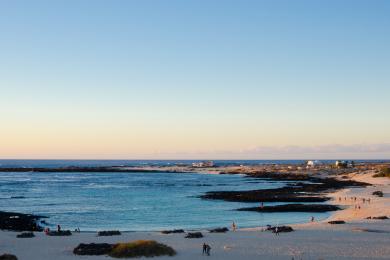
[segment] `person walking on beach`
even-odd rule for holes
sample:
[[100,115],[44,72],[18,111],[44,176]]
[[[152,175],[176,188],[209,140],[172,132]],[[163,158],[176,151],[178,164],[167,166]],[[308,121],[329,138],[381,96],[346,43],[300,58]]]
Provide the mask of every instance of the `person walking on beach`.
[[277,226],[275,228],[275,235],[278,236],[279,234],[279,230]]
[[202,255],[206,254],[207,252],[207,245],[205,242],[203,245]]
[[232,225],[232,230],[235,231],[236,231],[236,227],[237,228],[235,223],[233,220]]
[[60,232],[61,232],[61,227],[58,223],[57,227],[57,231]]
[[314,216],[311,216],[311,222],[314,222]]
[[210,252],[211,248],[210,245],[207,244],[206,246],[206,250],[207,256],[210,256]]

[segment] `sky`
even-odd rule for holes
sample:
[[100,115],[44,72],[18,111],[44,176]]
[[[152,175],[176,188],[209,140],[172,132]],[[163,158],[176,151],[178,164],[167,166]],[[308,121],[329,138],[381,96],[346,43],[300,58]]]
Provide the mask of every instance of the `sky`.
[[247,1],[196,0],[83,1],[35,1],[3,0],[0,4],[0,158],[57,159],[334,159],[340,158],[363,159],[390,159],[390,1],[369,0]]

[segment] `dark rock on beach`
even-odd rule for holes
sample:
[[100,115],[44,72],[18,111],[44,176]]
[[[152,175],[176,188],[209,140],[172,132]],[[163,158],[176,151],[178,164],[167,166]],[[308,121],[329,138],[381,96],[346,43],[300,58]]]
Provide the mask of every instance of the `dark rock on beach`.
[[389,217],[385,216],[379,216],[377,217],[372,217],[372,219],[382,220],[389,219]]
[[44,229],[38,224],[39,219],[44,218],[46,218],[42,216],[38,216],[29,214],[16,213],[12,212],[6,212],[0,211],[0,229],[6,230],[17,231],[41,231]]
[[269,206],[259,207],[255,207],[241,208],[237,210],[239,211],[246,211],[267,212],[324,212],[340,210],[341,209],[337,206],[324,204],[286,204],[282,205]]
[[34,233],[32,232],[24,232],[22,233],[17,235],[17,238],[30,238],[35,237]]
[[167,234],[178,233],[182,233],[186,232],[182,229],[175,229],[173,230],[166,230],[160,232],[163,234]]
[[342,220],[336,220],[334,221],[330,221],[327,223],[332,224],[345,224],[346,222]]
[[121,235],[121,232],[119,231],[115,231],[115,230],[113,231],[99,231],[97,235],[100,236],[110,236]]
[[50,231],[46,234],[49,236],[71,236],[72,234],[70,230],[64,230],[62,231]]
[[18,260],[16,256],[15,255],[7,254],[2,254],[4,255],[0,255],[0,260]]
[[204,235],[200,232],[196,232],[190,233],[190,232],[184,237],[187,238],[202,238],[203,236]]
[[77,255],[105,255],[111,252],[112,249],[114,245],[109,244],[105,243],[96,243],[98,244],[93,243],[89,244],[85,244],[81,243],[75,249],[74,247],[73,253]]
[[259,173],[255,174],[251,173],[248,177],[262,177],[266,179],[289,180],[303,180],[307,182],[292,183],[284,187],[273,189],[252,190],[246,191],[210,191],[200,197],[206,199],[222,200],[236,202],[324,202],[330,199],[322,194],[325,194],[323,193],[347,187],[356,186],[367,186],[370,184],[350,180],[342,181],[332,178],[322,178],[312,177],[302,174],[287,174],[265,173]]
[[384,195],[382,191],[375,191],[371,194],[379,197],[383,197],[383,195]]
[[210,233],[224,233],[229,231],[230,230],[226,227],[222,227],[224,228],[217,228],[209,230]]
[[277,231],[280,232],[291,232],[295,230],[292,227],[288,226],[281,226],[275,227],[277,226],[271,227],[273,226],[268,226],[266,230],[268,231],[272,231],[274,234],[276,231],[276,227],[277,229]]

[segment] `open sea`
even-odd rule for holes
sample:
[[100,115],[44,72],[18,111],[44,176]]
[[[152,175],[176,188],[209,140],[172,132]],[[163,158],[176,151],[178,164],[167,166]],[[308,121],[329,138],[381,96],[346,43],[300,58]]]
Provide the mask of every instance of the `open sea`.
[[[238,175],[220,175],[193,173],[120,173],[116,172],[108,173],[80,173],[0,172],[0,211],[10,211],[48,216],[47,222],[50,227],[55,227],[58,223],[65,229],[74,229],[78,227],[83,231],[107,230],[138,231],[157,231],[176,228],[191,229],[199,229],[229,226],[233,220],[241,227],[252,227],[269,224],[281,224],[307,222],[312,215],[319,219],[326,218],[330,213],[266,213],[235,211],[237,208],[257,205],[253,203],[241,203],[212,200],[203,200],[198,197],[208,191],[264,189],[282,187],[288,182],[270,181],[245,177]],[[0,167],[53,167],[76,166],[116,166],[159,165],[192,162],[194,161],[93,161],[47,160],[0,160]],[[241,164],[282,163],[301,163],[305,161],[214,161],[219,165],[236,163]],[[271,205],[276,203],[266,203]]]

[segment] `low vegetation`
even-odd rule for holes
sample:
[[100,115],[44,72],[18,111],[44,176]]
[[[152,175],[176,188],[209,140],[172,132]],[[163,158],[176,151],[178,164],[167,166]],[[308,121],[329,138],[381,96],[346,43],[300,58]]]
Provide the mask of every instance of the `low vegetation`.
[[79,244],[73,251],[74,254],[79,255],[107,255],[116,258],[150,257],[161,256],[174,256],[176,253],[174,249],[166,245],[157,242],[152,240],[138,240],[133,242],[112,244],[103,243],[97,244],[93,243],[89,244]]
[[390,178],[390,168],[386,167],[382,167],[384,168],[380,169],[380,171],[374,175],[372,176],[375,177],[386,177]]
[[152,240],[139,240],[134,242],[124,243],[120,243],[116,244],[108,255],[112,257],[118,258],[141,257],[151,257],[167,255],[168,256],[174,256],[176,253],[174,249],[166,245],[157,242]]

